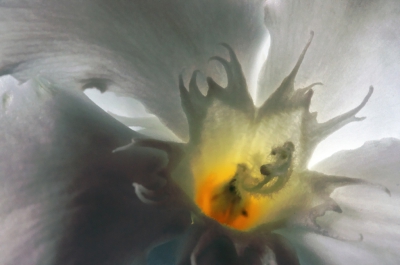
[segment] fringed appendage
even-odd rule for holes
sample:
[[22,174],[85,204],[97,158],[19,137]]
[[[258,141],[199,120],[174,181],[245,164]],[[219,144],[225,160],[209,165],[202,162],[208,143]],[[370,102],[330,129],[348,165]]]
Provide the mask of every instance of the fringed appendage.
[[[232,48],[226,44],[221,44],[228,50],[230,60],[215,55],[209,59],[219,62],[225,69],[228,81],[227,87],[223,88],[211,78],[207,78],[209,89],[205,96],[201,93],[196,83],[198,71],[194,72],[189,83],[189,90],[185,86],[182,77],[178,78],[182,104],[189,123],[190,139],[189,143],[196,147],[196,167],[205,172],[218,172],[218,163],[204,159],[198,159],[198,156],[208,156],[201,147],[204,141],[209,145],[204,150],[211,151],[213,147],[228,151],[229,156],[220,158],[225,164],[227,157],[233,157],[232,164],[236,165],[236,171],[223,180],[225,184],[214,187],[209,199],[212,217],[229,225],[239,218],[255,213],[247,212],[252,198],[267,198],[269,206],[277,200],[288,202],[286,197],[291,195],[306,199],[305,205],[288,206],[284,202],[282,207],[290,207],[281,212],[295,212],[296,216],[284,216],[280,223],[287,225],[294,221],[317,233],[334,238],[345,240],[361,240],[363,235],[353,238],[338,234],[317,224],[316,219],[329,211],[341,213],[341,207],[329,196],[335,189],[343,186],[356,184],[369,185],[382,189],[390,195],[388,188],[362,180],[336,176],[328,176],[307,170],[307,165],[318,143],[332,133],[353,121],[361,121],[366,118],[355,116],[366,104],[374,91],[372,85],[360,104],[350,111],[322,123],[317,123],[317,112],[310,113],[310,106],[315,87],[322,85],[322,82],[316,82],[304,87],[295,89],[295,80],[307,52],[311,45],[314,33],[310,32],[310,37],[293,68],[277,89],[259,108],[255,107],[248,92],[245,78],[239,62]],[[226,129],[221,128],[221,138],[215,137],[218,141],[204,139],[207,128],[212,128],[213,137],[221,125],[218,121],[222,117],[228,124],[231,118],[231,126]],[[200,168],[204,161],[212,166]],[[243,115],[246,125],[239,124]],[[284,192],[280,192],[287,186],[293,186]],[[232,109],[232,118],[226,111]],[[232,154],[232,150],[238,150],[238,155]],[[296,178],[293,185],[286,185]],[[240,148],[230,148],[237,144]],[[303,185],[297,189],[295,185]],[[213,216],[223,216],[218,219]],[[233,140],[237,136],[237,143]]]

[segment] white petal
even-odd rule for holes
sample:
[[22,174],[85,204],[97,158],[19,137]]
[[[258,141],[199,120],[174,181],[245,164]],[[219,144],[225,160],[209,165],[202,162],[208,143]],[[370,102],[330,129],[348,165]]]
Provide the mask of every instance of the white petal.
[[360,148],[353,150],[347,150],[339,152],[314,166],[312,169],[323,173],[342,176],[349,176],[362,179],[383,185],[389,189],[393,193],[400,192],[400,179],[399,175],[400,169],[400,140],[393,138],[387,138],[377,141],[371,141],[366,143]]
[[0,42],[1,72],[12,73],[20,79],[41,75],[55,83],[79,88],[96,86],[102,89],[109,88],[114,91],[137,98],[153,113],[160,117],[181,139],[187,137],[187,127],[180,105],[178,89],[178,75],[185,69],[185,75],[190,75],[193,69],[200,69],[206,74],[216,74],[219,80],[224,78],[223,72],[213,64],[208,68],[208,58],[216,54],[225,53],[224,49],[217,44],[221,42],[229,43],[238,53],[247,75],[251,75],[257,52],[263,45],[266,35],[265,27],[263,23],[262,1],[223,0],[157,1],[108,1],[104,0],[72,1],[54,0],[29,2],[16,0],[0,3]]
[[363,97],[371,84],[375,87],[375,92],[367,106],[359,115],[368,117],[365,121],[347,128],[328,138],[328,143],[316,150],[316,162],[343,148],[355,148],[361,146],[365,141],[385,137],[400,137],[399,123],[393,122],[400,119],[400,105],[398,101],[400,97],[400,75],[400,53],[398,48],[400,44],[400,2],[395,0],[378,0],[362,1],[332,0],[324,1],[306,0],[302,1],[296,0],[275,0],[266,2],[266,25],[271,34],[271,47],[259,93],[258,100],[262,101],[275,89],[292,68],[307,40],[311,29],[315,32],[314,40],[309,49],[297,78],[297,87],[303,87],[311,83],[319,81],[324,83],[323,87],[315,89],[312,106],[319,114],[319,120],[324,121],[356,105],[358,99]]
[[134,259],[148,247],[190,223],[190,212],[179,204],[189,204],[188,200],[178,199],[179,189],[173,190],[171,198],[176,198],[171,209],[166,206],[163,211],[143,204],[135,193],[131,183],[135,182],[145,186],[149,184],[163,184],[161,170],[170,160],[166,152],[142,145],[131,150],[112,153],[114,149],[130,142],[135,133],[111,117],[81,94],[47,86],[44,82],[30,82],[20,85],[13,77],[8,76],[0,78],[0,94],[2,101],[0,108],[0,264],[120,264]]
[[398,210],[400,203],[400,198],[397,193],[391,197],[369,188],[353,187],[349,188],[345,188],[335,193],[333,197],[339,203],[343,209],[343,214],[332,213],[317,220],[321,226],[327,226],[334,231],[340,234],[344,234],[355,239],[361,233],[363,237],[362,241],[342,241],[303,231],[299,229],[292,229],[283,232],[283,235],[289,239],[296,249],[302,264],[327,265],[368,264],[368,265],[381,264],[395,265],[400,263],[400,256],[398,252],[398,244],[400,237],[400,226],[398,223],[400,216]]
[[306,264],[344,264],[399,264],[400,258],[398,251],[398,243],[400,239],[400,215],[398,209],[400,205],[399,175],[400,169],[400,139],[384,139],[380,141],[369,142],[357,150],[343,151],[316,165],[313,169],[329,174],[346,175],[356,177],[384,185],[391,190],[392,196],[390,197],[381,190],[363,186],[353,186],[336,190],[331,197],[341,206],[343,214],[331,213],[319,219],[319,224],[324,227],[329,227],[338,233],[356,238],[360,233],[364,236],[362,241],[347,242],[310,234],[304,234],[304,232],[285,233],[297,247],[301,260]]
[[86,89],[84,92],[90,99],[100,107],[125,125],[138,132],[152,138],[160,140],[180,142],[182,141],[162,123],[157,116],[148,113],[140,102],[130,97],[121,97],[112,92],[101,92],[97,89],[94,88],[90,89]]

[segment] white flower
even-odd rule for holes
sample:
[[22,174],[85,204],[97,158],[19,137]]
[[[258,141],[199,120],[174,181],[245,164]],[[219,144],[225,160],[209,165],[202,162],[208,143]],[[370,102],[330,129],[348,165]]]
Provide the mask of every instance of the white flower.
[[[399,199],[392,168],[397,150],[395,140],[389,141],[388,148],[375,159],[369,152],[346,160],[358,166],[354,174],[343,178],[340,168],[341,158],[331,158],[339,167],[329,168],[329,160],[316,166],[322,174],[307,168],[339,150],[359,147],[364,141],[386,137],[398,137],[399,89],[399,3],[395,0],[318,1],[314,0],[263,1],[215,0],[193,1],[112,1],[104,0],[70,1],[51,0],[28,2],[16,0],[0,2],[0,59],[2,107],[0,127],[3,136],[1,142],[0,175],[4,188],[0,193],[0,264],[141,264],[150,250],[149,263],[163,252],[155,245],[172,246],[178,241],[182,244],[172,262],[182,264],[397,264],[400,258],[396,251],[400,233],[396,211]],[[124,124],[141,128],[142,135],[130,130],[99,109],[84,97],[80,90],[92,87],[139,100],[153,116],[149,117],[137,102],[128,107],[108,101],[103,102]],[[327,138],[330,134],[350,122],[365,120],[355,116],[359,112],[368,117],[365,121],[351,125]],[[375,165],[386,177],[367,178]],[[349,184],[368,184],[347,189],[335,189]],[[364,150],[381,150],[370,145],[364,145]],[[170,141],[151,140],[146,135]],[[361,159],[371,161],[364,166]],[[363,202],[373,205],[372,211]],[[159,118],[169,129],[160,124]]]

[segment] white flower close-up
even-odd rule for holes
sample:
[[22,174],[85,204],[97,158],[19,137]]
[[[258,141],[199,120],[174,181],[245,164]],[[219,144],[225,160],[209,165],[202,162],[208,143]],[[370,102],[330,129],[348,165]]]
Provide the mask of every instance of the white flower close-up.
[[162,265],[245,265],[249,264],[290,265],[400,264],[400,114],[400,1],[395,0],[87,0],[0,0],[0,95],[2,99],[0,114],[0,264],[11,265],[91,264]]

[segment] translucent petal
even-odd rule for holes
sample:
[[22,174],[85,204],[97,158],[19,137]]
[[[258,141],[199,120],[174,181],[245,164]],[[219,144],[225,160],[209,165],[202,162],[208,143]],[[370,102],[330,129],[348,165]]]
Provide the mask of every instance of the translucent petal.
[[84,92],[92,101],[119,121],[125,125],[138,132],[152,138],[162,140],[180,142],[181,140],[162,123],[157,116],[148,113],[140,102],[130,97],[123,97],[115,95],[113,92],[105,92],[101,93],[98,89],[92,88],[94,89],[86,89]]
[[[334,213],[322,217],[318,222],[324,226],[328,225],[335,231],[349,235],[356,239],[359,232],[363,235],[362,241],[346,241],[338,240],[307,232],[302,229],[288,229],[282,233],[285,237],[289,239],[296,249],[302,264],[340,265],[355,264],[398,264],[400,260],[397,243],[400,237],[400,228],[398,224],[399,216],[397,209],[400,203],[400,198],[397,193],[390,198],[371,189],[365,189],[358,187],[353,187],[338,191],[333,197],[340,204],[343,209],[343,213],[339,215]],[[371,195],[366,198],[365,193]]]
[[359,115],[368,117],[365,121],[356,125],[352,125],[333,135],[315,151],[314,163],[344,148],[355,148],[361,146],[366,140],[379,139],[385,137],[399,137],[399,124],[393,121],[400,119],[399,90],[400,53],[398,48],[400,44],[400,30],[398,26],[400,22],[400,2],[395,0],[339,1],[290,0],[288,1],[274,0],[266,2],[265,15],[266,25],[271,35],[271,45],[268,58],[260,82],[258,101],[261,102],[278,87],[281,81],[291,70],[306,41],[311,30],[315,32],[314,39],[298,74],[296,86],[303,87],[314,82],[322,82],[324,86],[316,89],[312,103],[312,109],[318,111],[320,121],[324,121],[340,113],[341,109],[349,109],[358,104],[352,99],[361,97],[371,84],[377,89],[369,104]]
[[[0,112],[0,210],[0,264],[120,264],[131,263],[154,244],[179,232],[184,227],[190,224],[190,214],[182,204],[190,204],[190,199],[179,197],[182,192],[174,186],[172,181],[165,184],[162,180],[164,167],[169,167],[174,159],[172,153],[144,143],[122,152],[112,152],[116,148],[130,142],[137,134],[111,117],[81,94],[56,88],[43,80],[30,81],[21,85],[13,77],[5,76],[0,79],[0,94],[2,101]],[[142,202],[132,186],[132,182],[145,187],[161,184],[171,187],[170,206],[166,203],[161,209],[152,207]]]
[[33,76],[40,75],[57,84],[72,86],[77,88],[96,87],[102,90],[110,90],[139,99],[150,111],[158,116],[181,138],[187,138],[187,126],[179,103],[178,76],[183,70],[186,76],[196,69],[212,72],[219,80],[224,78],[219,66],[214,64],[208,65],[208,58],[223,49],[217,43],[227,42],[238,51],[243,63],[246,75],[251,75],[258,50],[263,47],[267,35],[263,22],[262,1],[223,0],[157,1],[109,1],[105,0],[71,1],[50,0],[46,1],[17,1],[1,1],[0,6],[0,39],[1,73],[10,73],[22,80]]
[[328,174],[339,175],[344,175],[351,176],[370,181],[379,181],[379,183],[385,186],[393,193],[400,192],[400,179],[399,175],[400,155],[400,140],[393,138],[387,138],[379,140],[366,142],[361,148],[353,150],[344,150],[335,154],[327,159],[315,165],[312,169]]
[[398,244],[400,237],[400,229],[398,208],[400,204],[399,187],[399,161],[400,139],[384,139],[379,141],[372,141],[367,143],[359,149],[340,152],[316,165],[313,169],[329,174],[350,175],[366,180],[376,180],[388,187],[393,195],[390,197],[378,190],[360,186],[356,186],[339,189],[333,193],[332,198],[339,203],[343,211],[340,215],[336,213],[331,213],[319,218],[318,222],[323,226],[330,226],[333,230],[355,237],[360,233],[364,236],[362,241],[341,241],[307,233],[300,230],[287,231],[283,232],[290,240],[295,245],[303,264],[372,264],[398,264],[400,260],[398,253]]

